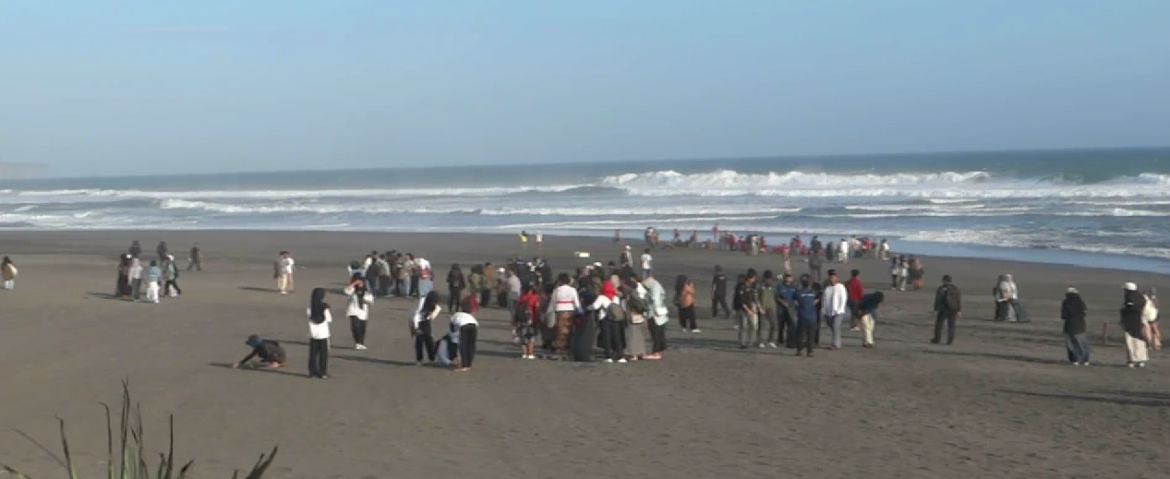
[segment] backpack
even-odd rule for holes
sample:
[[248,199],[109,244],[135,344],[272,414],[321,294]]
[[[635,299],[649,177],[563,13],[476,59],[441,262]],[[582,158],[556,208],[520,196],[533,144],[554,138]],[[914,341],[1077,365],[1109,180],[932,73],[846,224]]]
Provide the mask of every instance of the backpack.
[[944,303],[949,311],[953,312],[957,312],[960,310],[961,302],[961,294],[957,287],[950,285],[946,285],[944,293]]
[[639,296],[633,293],[627,301],[627,309],[632,313],[644,314],[647,308],[646,302]]
[[607,318],[611,321],[616,322],[622,322],[626,320],[626,316],[625,311],[618,302],[614,301],[608,305],[606,310],[607,314]]

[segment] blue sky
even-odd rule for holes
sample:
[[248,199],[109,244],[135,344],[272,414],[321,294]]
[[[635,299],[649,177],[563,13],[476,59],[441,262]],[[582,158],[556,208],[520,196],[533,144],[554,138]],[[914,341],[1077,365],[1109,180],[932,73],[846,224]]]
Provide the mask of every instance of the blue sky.
[[0,160],[46,163],[56,175],[171,173],[329,168],[918,151],[1168,145],[1170,135],[1170,0],[941,0],[767,1],[615,0],[271,1],[129,2],[9,0],[0,3]]

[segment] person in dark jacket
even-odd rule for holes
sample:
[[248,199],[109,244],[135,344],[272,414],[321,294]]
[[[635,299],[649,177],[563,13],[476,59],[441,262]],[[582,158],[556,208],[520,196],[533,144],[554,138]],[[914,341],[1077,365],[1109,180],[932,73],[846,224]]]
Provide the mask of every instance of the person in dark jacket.
[[723,310],[725,319],[730,318],[730,312],[727,301],[727,285],[728,281],[726,276],[723,272],[722,267],[717,264],[712,282],[712,318],[716,318],[721,306]]
[[466,279],[458,264],[453,264],[447,278],[447,283],[449,291],[448,305],[448,309],[452,314],[461,311],[461,303],[463,291],[466,287]]
[[1145,307],[1145,297],[1138,290],[1136,284],[1131,282],[1124,285],[1123,306],[1120,311],[1121,323],[1126,335],[1127,363],[1128,367],[1136,367],[1143,368],[1148,360],[1148,324],[1142,319],[1142,313]]
[[941,286],[936,291],[934,310],[937,314],[932,344],[941,344],[943,326],[946,325],[948,332],[946,345],[953,344],[957,319],[961,316],[961,292],[958,287],[954,285],[951,275],[944,275]]
[[1078,366],[1088,366],[1090,356],[1089,343],[1086,336],[1086,323],[1087,307],[1076,288],[1069,288],[1061,308],[1061,318],[1064,322],[1063,329],[1069,362]]
[[884,301],[884,296],[882,292],[878,291],[870,294],[861,296],[856,305],[855,313],[860,323],[863,334],[863,348],[875,348],[874,343],[873,335],[879,307]]
[[[247,338],[245,344],[252,348],[252,352],[238,362],[234,363],[231,367],[236,368],[244,367],[247,368],[277,368],[281,367],[286,363],[287,357],[285,350],[276,341],[264,339],[257,335],[252,335]],[[259,358],[258,362],[252,364],[252,358]]]

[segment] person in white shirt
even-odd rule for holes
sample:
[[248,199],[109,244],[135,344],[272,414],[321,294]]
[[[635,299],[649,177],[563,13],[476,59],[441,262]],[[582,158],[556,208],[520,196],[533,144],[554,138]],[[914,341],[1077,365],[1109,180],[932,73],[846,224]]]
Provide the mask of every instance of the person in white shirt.
[[567,356],[569,336],[573,320],[575,314],[583,310],[577,290],[571,286],[572,280],[568,274],[562,273],[557,280],[557,286],[554,290],[548,305],[548,310],[545,314],[554,314],[556,319],[554,328],[555,332],[554,348],[562,357]]
[[645,279],[651,276],[652,268],[652,261],[653,259],[650,253],[651,252],[650,248],[646,248],[643,255],[641,255],[641,261],[642,275]]
[[325,301],[326,291],[322,288],[315,288],[311,294],[311,303],[307,311],[309,319],[309,378],[328,379],[328,364],[330,329],[329,325],[332,321],[330,307]]
[[354,350],[366,350],[365,341],[367,324],[370,306],[374,300],[374,296],[370,293],[365,284],[360,278],[354,278],[344,291],[348,297],[346,314],[350,320],[351,330],[355,345]]
[[538,252],[541,251],[542,247],[543,239],[543,233],[539,231],[536,234],[535,238],[537,250]]
[[132,257],[131,261],[131,265],[129,269],[129,276],[132,299],[135,301],[139,301],[141,296],[141,285],[142,287],[144,269],[140,259],[136,257]]
[[597,319],[601,327],[601,341],[607,357],[606,363],[627,363],[624,354],[626,348],[622,341],[626,318],[625,311],[613,282],[602,282],[600,293],[588,309],[597,312]]
[[295,262],[288,251],[281,251],[274,265],[274,277],[277,281],[277,288],[282,295],[287,295],[294,287],[293,274]]
[[456,365],[457,371],[464,372],[470,371],[473,363],[476,351],[476,344],[478,328],[478,323],[475,317],[468,313],[463,312],[459,312],[452,315],[450,319],[451,328],[457,332],[458,336],[458,359]]
[[838,261],[842,263],[848,263],[851,246],[852,245],[843,238],[838,245]]
[[419,306],[412,316],[411,325],[412,336],[415,340],[416,363],[421,365],[425,353],[428,360],[432,362],[435,360],[435,348],[432,325],[442,308],[439,303],[439,298],[437,292],[431,291],[420,300]]
[[426,297],[433,289],[433,275],[432,266],[430,262],[424,258],[419,257],[415,262],[416,266],[419,271],[419,282],[418,293],[420,297]]
[[832,335],[832,349],[841,349],[842,321],[848,317],[848,293],[845,285],[841,283],[835,270],[829,270],[829,285],[824,289],[822,299],[822,316],[831,329]]
[[641,283],[647,289],[646,297],[651,317],[647,321],[651,335],[651,354],[645,355],[645,359],[655,360],[662,359],[662,354],[667,347],[665,334],[666,326],[669,320],[669,311],[666,300],[665,290],[659,282],[651,276],[647,276]]

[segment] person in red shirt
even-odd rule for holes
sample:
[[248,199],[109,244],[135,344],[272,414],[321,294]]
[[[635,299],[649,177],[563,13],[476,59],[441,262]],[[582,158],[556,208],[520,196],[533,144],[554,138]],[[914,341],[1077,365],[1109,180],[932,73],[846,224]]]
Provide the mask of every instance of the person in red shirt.
[[526,287],[516,301],[513,313],[513,323],[515,334],[518,340],[522,342],[523,359],[535,359],[535,342],[540,333],[539,325],[540,317],[538,313],[541,301],[539,295],[532,285]]
[[856,269],[851,271],[851,277],[845,284],[848,295],[848,299],[847,303],[853,319],[852,330],[858,330],[858,318],[856,312],[861,299],[864,295],[864,289],[860,275],[860,271]]

